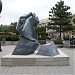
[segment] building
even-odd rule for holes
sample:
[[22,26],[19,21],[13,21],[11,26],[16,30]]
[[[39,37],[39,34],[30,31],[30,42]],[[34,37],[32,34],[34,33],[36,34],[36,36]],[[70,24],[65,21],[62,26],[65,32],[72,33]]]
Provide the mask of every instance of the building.
[[74,15],[73,13],[71,22],[74,27],[75,24],[73,23],[73,19],[75,19],[75,13]]
[[49,18],[45,18],[47,19],[41,19],[39,23],[40,28],[42,25],[43,27],[47,26],[50,21]]
[[[45,19],[40,20],[39,26],[41,27],[42,26],[46,27],[47,26],[48,26],[48,23],[53,21],[49,20],[49,18],[47,18]],[[51,34],[54,35],[56,35],[56,37],[59,37],[59,32],[54,31],[56,30],[50,29],[49,30],[46,28],[46,33],[48,33],[48,36],[51,36]],[[75,14],[72,15],[71,23],[74,27],[75,24],[73,23],[73,19],[75,19]],[[72,31],[71,31],[67,33],[65,33],[65,36],[71,36],[72,35]],[[62,34],[62,39],[63,37],[63,32]]]

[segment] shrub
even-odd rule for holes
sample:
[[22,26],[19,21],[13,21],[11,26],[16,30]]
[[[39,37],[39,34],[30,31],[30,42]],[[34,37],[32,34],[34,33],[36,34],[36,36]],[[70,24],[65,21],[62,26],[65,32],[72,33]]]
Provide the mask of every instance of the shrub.
[[0,35],[2,41],[2,38],[5,38],[7,42],[8,41],[18,41],[19,40],[19,36],[17,35]]
[[46,40],[46,28],[44,27],[38,27],[37,26],[36,31],[38,35],[38,40]]
[[62,38],[65,40],[69,40],[69,38]]

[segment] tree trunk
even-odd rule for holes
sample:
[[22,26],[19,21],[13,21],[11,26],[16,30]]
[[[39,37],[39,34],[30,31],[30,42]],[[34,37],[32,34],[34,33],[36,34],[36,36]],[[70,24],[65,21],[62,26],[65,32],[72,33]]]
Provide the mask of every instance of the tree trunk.
[[0,39],[0,51],[2,51],[1,46],[1,36]]
[[60,38],[58,39],[61,39],[61,24],[60,27]]

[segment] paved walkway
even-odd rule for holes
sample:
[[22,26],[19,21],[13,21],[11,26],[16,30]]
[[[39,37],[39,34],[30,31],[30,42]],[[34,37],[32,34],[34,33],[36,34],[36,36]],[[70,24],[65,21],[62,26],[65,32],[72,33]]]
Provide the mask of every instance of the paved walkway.
[[75,60],[75,56],[74,54],[75,52],[75,48],[59,48],[68,55],[70,56],[70,65],[68,66],[15,66],[13,67],[1,66],[1,57],[12,52],[14,50],[15,46],[13,45],[5,45],[7,46],[2,46],[2,50],[4,51],[0,52],[0,75],[75,75],[74,71],[75,73],[75,62],[74,64]]

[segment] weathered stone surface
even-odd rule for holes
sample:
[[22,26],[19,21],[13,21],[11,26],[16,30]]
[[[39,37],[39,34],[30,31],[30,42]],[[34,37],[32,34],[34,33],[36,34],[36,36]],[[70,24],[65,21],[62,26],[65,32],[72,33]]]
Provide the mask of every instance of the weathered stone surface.
[[15,55],[27,55],[33,53],[34,53],[34,52],[38,46],[37,37],[37,36],[36,32],[35,27],[38,25],[39,21],[38,17],[34,16],[36,15],[30,12],[28,15],[21,16],[18,23],[17,27],[16,27],[21,36],[20,40],[17,45],[12,54]]
[[50,43],[42,45],[37,53],[37,55],[41,55],[50,56],[54,56],[59,54],[59,53],[56,46],[53,41]]
[[[38,16],[37,18],[36,15],[30,12],[29,14],[21,16],[18,23],[17,27],[16,27],[21,36],[20,39],[20,40],[17,45],[12,54],[15,55],[28,55],[32,53],[34,53],[38,46],[39,45],[37,41],[37,36],[35,28],[38,24],[39,22]],[[36,54],[39,55],[52,56],[59,54],[59,53],[56,46],[55,46],[54,42],[50,42],[52,43],[42,45],[39,49],[38,53]]]

